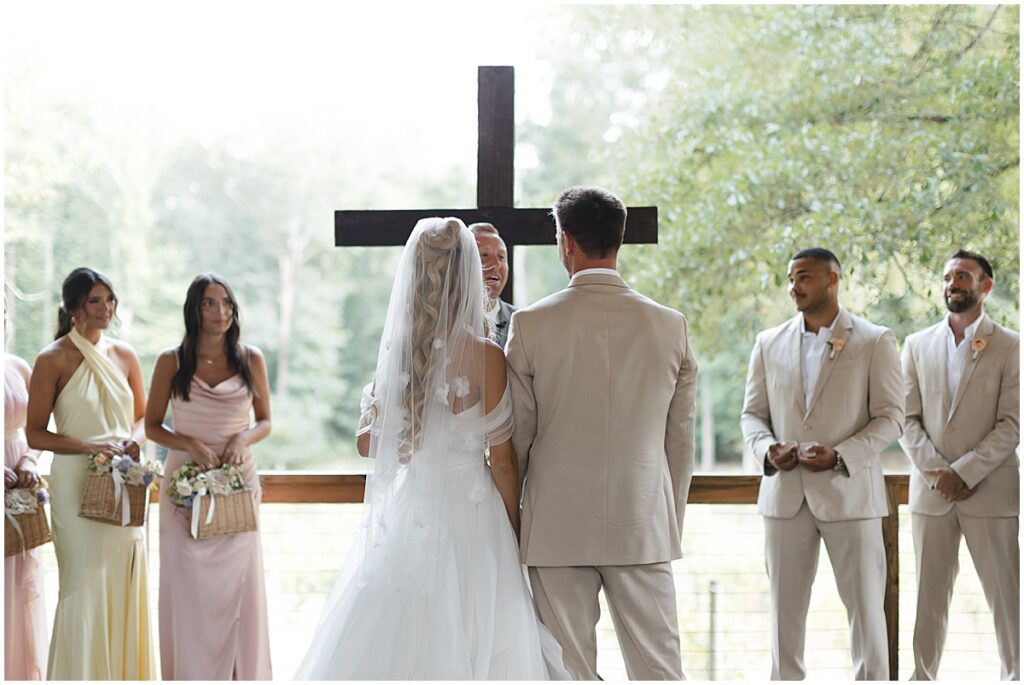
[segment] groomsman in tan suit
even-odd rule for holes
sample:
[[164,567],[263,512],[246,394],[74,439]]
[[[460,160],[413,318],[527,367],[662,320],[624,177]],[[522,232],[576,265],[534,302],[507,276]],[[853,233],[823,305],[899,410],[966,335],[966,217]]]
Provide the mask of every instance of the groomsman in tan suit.
[[861,680],[887,680],[889,676],[884,599],[886,564],[880,521],[889,511],[879,454],[903,433],[903,388],[894,333],[849,313],[837,303],[841,266],[832,251],[814,247],[797,253],[789,264],[789,291],[799,313],[790,320],[758,335],[751,355],[741,423],[745,439],[764,470],[757,506],[765,521],[766,566],[770,585],[772,680],[802,679],[806,675],[803,659],[807,612],[822,538],[826,546],[850,626],[854,676]]
[[906,388],[907,430],[900,443],[913,462],[909,498],[916,557],[918,600],[913,644],[916,680],[936,680],[946,634],[949,605],[957,573],[960,539],[965,538],[994,620],[1003,679],[1019,680],[1020,666],[1018,513],[1019,509],[1019,470],[1016,452],[1019,445],[1019,334],[993,323],[982,306],[994,283],[992,266],[982,255],[960,250],[946,262],[943,274],[943,293],[949,316],[938,323],[907,338],[902,357]]
[[683,515],[693,468],[696,366],[684,316],[630,289],[616,271],[616,256],[625,231],[626,208],[614,194],[597,187],[570,187],[559,196],[553,210],[560,258],[572,278],[567,288],[513,314],[506,352],[515,422],[513,441],[525,479],[520,554],[527,565],[540,618],[562,645],[565,665],[577,679],[597,679],[596,625],[600,615],[598,593],[603,586],[629,678],[647,680],[683,679],[674,582],[670,561],[680,558]]

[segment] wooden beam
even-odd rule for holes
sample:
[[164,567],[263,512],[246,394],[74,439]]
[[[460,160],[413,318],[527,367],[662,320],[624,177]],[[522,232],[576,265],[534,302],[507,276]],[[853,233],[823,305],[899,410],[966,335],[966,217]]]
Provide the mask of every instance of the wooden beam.
[[[405,244],[416,222],[425,217],[456,216],[466,223],[487,222],[495,225],[507,243],[513,246],[547,244],[552,245],[556,242],[554,224],[548,209],[498,208],[462,209],[365,210],[335,210],[335,246],[400,246]],[[658,240],[658,207],[629,207],[624,243],[633,244],[655,244]]]
[[[288,503],[362,503],[366,475],[313,472],[262,472],[260,476],[263,493],[262,504]],[[700,474],[693,476],[687,502],[693,504],[751,505],[756,504],[761,475],[706,475]],[[892,515],[882,521],[898,525],[898,506],[908,504],[909,476],[901,474],[885,475],[887,491],[890,498]],[[158,502],[158,493],[154,489],[151,493],[151,502]]]
[[889,680],[893,681],[898,680],[899,652],[899,517],[898,506],[902,503],[907,503],[909,477],[904,476],[901,482],[886,476],[886,490],[890,514],[882,520],[883,541],[886,557],[887,572],[884,599],[884,610],[886,621],[889,669]]
[[514,111],[514,69],[510,66],[480,66],[478,70],[478,148],[477,171],[477,207],[513,207],[515,130]]

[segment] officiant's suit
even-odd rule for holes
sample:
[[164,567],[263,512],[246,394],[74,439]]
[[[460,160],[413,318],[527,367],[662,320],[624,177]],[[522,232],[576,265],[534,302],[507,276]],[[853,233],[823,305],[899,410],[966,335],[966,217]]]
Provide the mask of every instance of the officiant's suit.
[[521,557],[527,566],[541,619],[563,646],[566,667],[579,679],[596,679],[596,626],[599,616],[598,591],[603,586],[630,679],[655,680],[683,678],[671,560],[680,558],[684,509],[693,469],[696,365],[689,343],[685,316],[630,289],[613,269],[589,269],[576,273],[567,288],[513,315],[506,351],[515,422],[513,441],[525,482],[522,502]]
[[[834,343],[822,351],[816,384],[805,384],[802,366],[803,313],[758,335],[750,359],[741,424],[745,440],[764,469],[757,504],[765,522],[766,563],[771,595],[772,679],[802,679],[805,675],[803,658],[807,611],[819,553],[820,540],[824,540],[850,624],[854,675],[859,679],[887,680],[889,675],[884,604],[886,565],[880,519],[888,514],[888,504],[879,453],[901,436],[903,419],[903,386],[895,337],[891,331],[852,315],[841,306],[829,333]],[[778,471],[765,459],[771,444],[784,441],[815,442],[833,447],[843,460],[849,475],[835,469],[815,472],[800,465],[790,471]]]
[[[1019,679],[1020,663],[1018,522],[1020,490],[1017,450],[1019,443],[1019,334],[996,324],[983,313],[972,336],[966,338],[966,356],[951,361],[962,366],[960,379],[951,395],[946,337],[953,337],[946,319],[907,338],[902,357],[906,386],[906,432],[899,442],[912,461],[909,498],[917,564],[918,602],[914,636],[914,679],[936,679],[946,633],[949,604],[957,571],[961,535],[965,538],[994,619],[1003,679]],[[975,493],[963,501],[951,502],[932,489],[936,477],[923,469],[951,467]],[[972,340],[986,341],[980,351],[969,350]]]

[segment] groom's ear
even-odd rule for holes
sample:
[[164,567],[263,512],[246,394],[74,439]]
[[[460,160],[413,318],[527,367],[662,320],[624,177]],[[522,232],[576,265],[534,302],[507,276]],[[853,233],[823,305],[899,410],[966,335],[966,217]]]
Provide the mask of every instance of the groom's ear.
[[567,232],[563,229],[562,234],[563,252],[568,256],[576,252],[578,247],[572,235]]

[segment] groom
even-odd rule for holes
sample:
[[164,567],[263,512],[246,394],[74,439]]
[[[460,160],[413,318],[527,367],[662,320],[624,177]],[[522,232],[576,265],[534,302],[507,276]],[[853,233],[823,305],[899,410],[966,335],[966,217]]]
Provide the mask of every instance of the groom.
[[577,679],[596,679],[596,625],[600,614],[598,592],[603,586],[630,679],[650,680],[683,679],[671,559],[680,558],[683,515],[693,467],[696,365],[689,343],[685,316],[630,289],[616,271],[616,256],[625,232],[626,206],[610,192],[597,187],[570,187],[559,196],[553,210],[560,259],[572,278],[567,288],[513,314],[506,351],[515,423],[513,442],[524,478],[521,554],[529,572],[540,617],[562,646],[565,665]]

